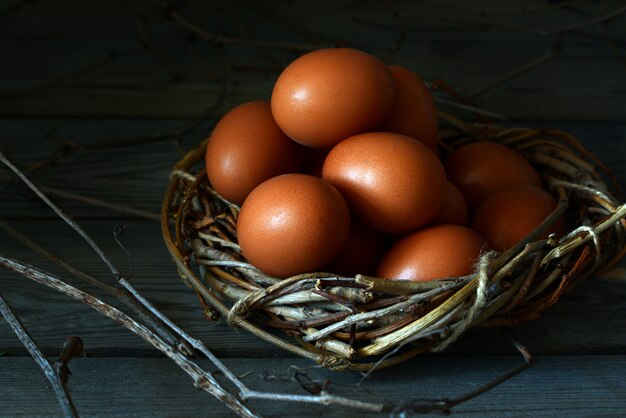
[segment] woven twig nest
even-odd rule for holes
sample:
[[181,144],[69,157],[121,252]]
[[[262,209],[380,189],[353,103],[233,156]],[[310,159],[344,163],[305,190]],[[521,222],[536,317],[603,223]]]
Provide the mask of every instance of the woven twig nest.
[[[475,273],[469,276],[429,282],[399,282],[364,276],[344,277],[328,272],[308,273],[281,280],[263,274],[244,259],[237,244],[236,222],[239,208],[219,196],[211,187],[201,163],[205,157],[206,141],[183,158],[174,168],[164,199],[161,217],[164,238],[185,283],[194,289],[207,313],[216,311],[227,317],[229,322],[281,347],[332,369],[349,368],[363,370],[391,365],[426,351],[440,351],[473,327],[509,326],[535,318],[558,300],[565,290],[586,277],[609,269],[626,251],[626,207],[614,196],[620,194],[618,186],[607,169],[569,134],[560,131],[522,128],[509,128],[480,124],[469,125],[443,114],[440,148],[443,154],[472,141],[492,141],[511,147],[526,157],[541,175],[547,188],[558,199],[558,207],[534,232],[504,254],[487,253],[479,260]],[[565,212],[570,222],[569,233],[562,237],[538,238]]]

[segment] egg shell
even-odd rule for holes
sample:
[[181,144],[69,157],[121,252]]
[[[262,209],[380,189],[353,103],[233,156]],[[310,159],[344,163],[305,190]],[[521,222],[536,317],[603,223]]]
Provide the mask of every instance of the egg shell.
[[477,233],[461,225],[444,224],[428,227],[413,233],[395,244],[383,257],[377,269],[377,276],[386,279],[410,281],[425,281],[465,276],[471,273],[480,254],[486,247],[485,240]]
[[446,184],[446,195],[442,209],[433,222],[435,224],[456,224],[464,226],[468,224],[469,220],[469,215],[467,205],[460,191],[453,184],[448,181]]
[[379,130],[384,131],[398,133],[412,137],[424,143],[437,153],[438,127],[438,119],[436,106],[431,91],[421,78],[413,72],[403,67],[397,66],[389,66],[396,92],[396,98],[387,118]]
[[463,196],[471,212],[475,211],[482,202],[490,196],[501,191],[520,185],[527,184],[542,187],[540,176],[525,158],[512,149],[496,143],[483,141],[472,143],[461,147],[452,153],[445,161],[445,166],[448,178],[459,190]]
[[255,266],[265,273],[282,278],[306,272],[318,271],[335,257],[348,235],[350,228],[350,217],[347,205],[338,191],[331,185],[319,178],[303,174],[285,174],[266,181],[252,191],[241,207],[237,223],[238,241],[244,256]]
[[324,270],[348,277],[353,277],[357,274],[372,275],[385,251],[386,238],[383,234],[368,228],[360,224],[352,222],[351,228],[348,237],[336,256]]
[[317,148],[331,147],[348,136],[377,128],[388,115],[395,98],[395,92],[390,72],[382,62],[371,55],[357,50],[344,48],[333,48],[314,51],[304,55],[292,62],[278,77],[273,90],[271,100],[272,113],[279,126],[292,139],[306,146]]
[[212,132],[207,147],[205,160],[208,179],[214,189],[222,196],[232,202],[240,204],[253,189],[264,181],[278,175],[298,171],[303,163],[303,148],[289,139],[280,129],[273,119],[269,103],[261,101],[253,101],[237,106],[222,117]]
[[[555,198],[543,189],[533,186],[521,185],[494,195],[485,200],[476,212],[472,221],[472,228],[484,237],[493,249],[503,252],[512,247],[534,230],[558,206]],[[565,233],[567,225],[563,218],[559,218],[546,233],[542,235],[539,239],[547,237],[551,233],[555,233],[560,236]]]
[[356,135],[346,139],[335,146],[329,153],[324,163],[322,174],[323,178],[338,188],[350,206],[352,213],[362,220],[364,224],[373,229],[384,232],[397,233],[411,230],[432,221],[440,212],[445,198],[446,184],[445,172],[439,158],[424,144],[407,136],[391,133],[375,132]]

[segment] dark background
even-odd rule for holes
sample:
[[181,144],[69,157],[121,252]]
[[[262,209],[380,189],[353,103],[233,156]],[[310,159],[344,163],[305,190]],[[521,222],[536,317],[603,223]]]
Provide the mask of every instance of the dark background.
[[[55,200],[95,238],[123,271],[131,270],[128,258],[113,240],[112,229],[121,222],[128,228],[122,239],[134,258],[133,283],[171,318],[207,344],[253,387],[302,392],[296,385],[282,381],[292,364],[304,368],[308,363],[223,323],[206,322],[193,292],[183,286],[163,244],[158,223],[147,218],[158,213],[171,166],[209,134],[217,118],[233,106],[248,100],[269,98],[272,84],[285,64],[313,47],[344,46],[366,49],[388,63],[407,66],[435,85],[439,108],[467,120],[483,120],[487,112],[499,124],[559,128],[571,132],[612,169],[622,184],[626,186],[626,8],[623,1],[396,1],[346,1],[330,2],[280,1],[187,2],[43,0],[0,1],[0,147],[41,185],[146,211],[143,217],[57,196]],[[626,286],[623,261],[615,274],[583,283],[540,319],[517,327],[514,334],[538,357],[539,363],[527,372],[457,409],[463,416],[618,416],[626,413]],[[229,411],[210,396],[195,390],[190,379],[150,346],[87,307],[5,271],[0,271],[0,293],[11,303],[45,353],[55,358],[67,335],[78,335],[85,341],[86,357],[72,361],[70,387],[79,411],[85,416],[229,416]],[[357,391],[358,374],[311,371],[312,377],[333,379],[336,391],[373,400],[403,401],[416,398],[452,396],[473,388],[523,361],[506,338],[491,330],[476,330],[438,356],[424,355],[398,367],[376,373]],[[0,171],[0,217],[78,267],[104,279],[108,271],[86,245],[26,190],[10,181],[7,171]],[[0,417],[60,415],[52,390],[9,328],[0,321]],[[258,402],[258,409],[272,416],[346,415],[338,408]],[[0,253],[56,270],[5,235],[0,236]],[[450,101],[481,109],[480,114],[450,105]]]

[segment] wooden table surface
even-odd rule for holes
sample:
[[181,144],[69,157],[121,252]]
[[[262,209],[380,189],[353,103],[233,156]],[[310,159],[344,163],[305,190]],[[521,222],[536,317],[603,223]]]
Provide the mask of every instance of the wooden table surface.
[[[278,72],[306,46],[348,45],[368,50],[390,63],[405,65],[429,80],[443,79],[465,97],[474,95],[476,107],[506,116],[510,125],[553,127],[570,131],[613,170],[622,185],[626,185],[626,24],[622,1],[573,1],[569,6],[545,1],[399,1],[390,6],[374,1],[311,2],[289,1],[182,2],[171,9],[151,1],[6,0],[0,3],[0,147],[41,185],[157,214],[172,164],[207,135],[220,114],[237,104],[250,99],[267,99]],[[540,319],[516,327],[513,334],[538,358],[535,367],[453,410],[459,416],[626,416],[626,296],[623,261],[617,274],[588,280],[572,291]],[[148,344],[86,306],[7,271],[0,271],[0,292],[12,306],[43,351],[54,360],[67,336],[79,335],[85,343],[85,356],[72,361],[69,387],[81,416],[146,417],[232,416],[231,412],[208,394],[196,390],[188,376]],[[123,272],[131,271],[131,263],[112,237],[117,224],[127,226],[121,240],[133,256],[132,282],[143,294],[192,335],[201,339],[253,388],[304,393],[289,379],[291,366],[306,367],[311,364],[224,323],[204,320],[197,298],[181,281],[162,241],[159,222],[57,196],[54,200],[81,223]],[[450,397],[466,392],[523,362],[506,337],[492,330],[475,330],[440,355],[425,355],[374,374],[357,389],[358,373],[309,370],[311,377],[332,380],[335,391],[364,399],[400,403],[414,399]],[[0,216],[25,234],[79,268],[106,280],[110,277],[105,266],[85,244],[44,205],[2,171],[0,193]],[[5,322],[0,321],[0,417],[61,417],[56,398],[45,378]],[[340,408],[258,401],[253,406],[267,416],[355,416]],[[0,253],[61,274],[59,270],[3,234],[0,240]],[[205,34],[195,34],[171,17],[172,10],[205,30]],[[475,115],[440,102],[440,108],[468,119]],[[200,122],[177,141],[175,133],[193,120]],[[600,26],[594,17],[614,16]],[[40,164],[62,151],[53,164]]]

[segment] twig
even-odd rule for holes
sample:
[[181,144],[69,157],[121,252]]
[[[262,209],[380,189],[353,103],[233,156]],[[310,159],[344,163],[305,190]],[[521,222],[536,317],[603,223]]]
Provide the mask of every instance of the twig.
[[251,39],[229,37],[214,34],[207,32],[196,25],[173,10],[169,12],[169,16],[184,27],[194,33],[204,41],[214,44],[220,44],[239,45],[253,47],[287,50],[288,51],[311,51],[328,47],[328,45],[297,43],[288,43],[280,42],[262,41]]
[[140,43],[149,51],[153,53],[162,65],[171,75],[175,81],[180,81],[182,78],[181,74],[176,70],[175,66],[167,56],[149,37],[146,26],[147,18],[144,14],[139,17],[138,30]]
[[[256,1],[242,1],[241,3],[246,7],[258,14],[265,16],[270,21],[285,28],[297,36],[308,42],[322,43],[330,45],[334,42],[322,33],[315,32],[305,26],[303,21],[295,20],[293,15],[284,15],[277,10],[269,6],[266,2]],[[284,10],[283,6],[279,8]]]
[[237,376],[233,373],[200,341],[192,337],[184,331],[157,309],[134,288],[129,282],[124,279],[122,279],[118,282],[135,297],[138,301],[158,318],[166,324],[172,329],[185,341],[208,358],[237,388],[241,392],[245,392],[245,386]]
[[56,362],[54,363],[55,369],[61,380],[66,385],[71,374],[69,368],[69,363],[72,359],[80,356],[83,351],[83,343],[82,339],[76,336],[69,336],[66,340]]
[[4,219],[0,218],[0,229],[6,232],[32,251],[42,256],[61,268],[73,275],[80,278],[86,282],[116,297],[120,295],[120,291],[117,289],[77,269],[39,245],[6,222]]
[[[504,24],[498,21],[494,22],[484,20],[458,19],[433,15],[408,15],[404,14],[401,16],[415,20],[424,20],[452,24],[458,24],[503,30],[544,37],[550,35],[554,35],[555,33],[537,29]],[[369,20],[356,16],[353,20],[357,23],[362,25],[384,30],[416,31],[420,32],[424,30],[422,26],[403,23],[382,23],[378,21]],[[602,36],[577,30],[573,30],[566,33],[570,36],[575,36],[595,40],[605,40]],[[626,42],[622,39],[614,39],[614,42],[619,45],[624,45]]]
[[[124,313],[93,296],[78,289],[48,273],[11,259],[0,256],[0,266],[17,272],[41,284],[55,289],[88,305],[119,323],[151,344],[170,358],[194,379],[196,386],[214,395],[223,403],[242,416],[256,416],[254,412],[221,386],[210,373],[206,372],[182,355],[178,347],[169,345],[157,335]],[[118,277],[119,283],[142,305],[177,332],[183,339],[201,352],[211,360],[237,388],[241,399],[264,399],[282,401],[304,402],[348,407],[353,409],[373,412],[390,411],[394,408],[387,404],[366,402],[333,395],[323,392],[318,395],[297,395],[254,391],[250,390],[235,376],[200,342],[192,338],[159,312],[144,298],[122,277]],[[52,205],[56,212],[61,216],[62,212]],[[39,192],[39,197],[46,198],[43,194]],[[17,173],[21,174],[18,169],[12,166]],[[62,216],[63,220],[68,221],[67,216]],[[29,180],[21,175],[22,180]],[[433,401],[433,405],[440,404]]]
[[59,85],[68,80],[81,76],[99,68],[109,63],[119,55],[115,52],[112,52],[104,58],[101,58],[85,66],[66,74],[64,74],[55,78],[26,88],[21,90],[8,93],[0,96],[0,101],[5,101],[29,95],[35,92]]
[[488,383],[459,397],[451,399],[448,403],[450,406],[454,406],[458,405],[484,393],[509,379],[533,366],[535,362],[533,357],[529,350],[512,336],[510,333],[508,335],[511,341],[520,354],[524,357],[525,363],[515,367],[508,372]]
[[554,47],[551,51],[547,52],[532,60],[497,78],[469,95],[471,99],[475,99],[497,86],[505,82],[517,77],[542,64],[552,59],[558,55],[559,51]]
[[158,214],[139,209],[94,198],[81,195],[67,191],[40,185],[40,190],[48,194],[69,200],[84,203],[89,205],[113,210],[119,212],[129,214],[153,221],[159,221],[160,217]]
[[259,415],[222,387],[212,374],[203,370],[195,363],[186,358],[177,348],[170,345],[143,325],[121,311],[97,298],[63,281],[52,274],[16,260],[0,256],[0,267],[11,270],[40,284],[53,289],[82,302],[120,324],[149,343],[175,362],[183,370],[194,379],[194,383],[197,387],[210,393],[231,409],[241,416],[253,418],[259,417]]
[[[415,20],[421,20],[434,21],[446,23],[454,23],[475,26],[506,30],[544,37],[551,35],[562,34],[570,32],[577,32],[582,29],[598,24],[612,21],[621,15],[626,12],[626,6],[622,6],[606,14],[585,21],[580,23],[564,26],[548,29],[542,29],[513,25],[497,21],[489,21],[466,18],[459,18],[446,16],[442,16],[419,14],[404,14],[403,17]],[[369,22],[362,22],[367,24]]]
[[468,111],[476,114],[486,116],[493,119],[503,121],[507,121],[510,119],[502,114],[486,110],[473,106],[465,104],[455,101],[443,98],[438,96],[434,96],[435,103],[436,102],[460,109]]
[[592,0],[562,0],[564,1],[542,4],[527,4],[516,7],[488,8],[480,11],[481,15],[493,15],[514,13],[523,12],[531,12],[540,11],[558,8],[564,8],[586,3],[588,3]]
[[62,219],[83,238],[107,266],[115,277],[119,276],[119,272],[117,269],[106,255],[95,242],[71,217],[67,215],[33,184],[24,173],[17,168],[4,154],[1,150],[0,152],[0,161],[10,169],[17,176]]
[[[119,299],[136,312],[140,319],[150,326],[153,330],[165,340],[172,344],[177,344],[177,338],[156,319],[148,312],[143,309],[140,303],[134,299],[128,293],[103,282],[92,276],[78,269],[39,245],[27,237],[0,218],[0,228],[12,236],[32,251],[42,256],[60,268],[73,275]],[[192,354],[192,350],[181,345],[180,348],[185,354]]]
[[198,118],[184,124],[181,127],[168,132],[114,139],[109,138],[91,142],[87,144],[82,144],[71,141],[62,141],[50,157],[45,160],[31,164],[27,169],[31,172],[57,163],[65,157],[79,151],[91,151],[124,147],[174,140],[179,143],[186,134],[204,132],[206,130],[195,130],[199,125],[207,120],[221,106],[225,93],[223,87],[212,105]]
[[613,52],[615,56],[622,64],[626,69],[626,58],[616,43],[610,35],[607,30],[606,25],[602,24],[600,26],[606,42]]
[[610,22],[626,12],[626,4],[606,14],[588,20],[580,23],[566,26],[559,27],[552,29],[548,31],[542,31],[543,35],[558,34],[579,30],[584,28],[598,24]]
[[62,379],[56,372],[32,339],[21,322],[12,311],[10,307],[0,293],[0,312],[11,328],[31,355],[34,360],[41,369],[48,380],[51,384],[65,416],[78,418],[79,415],[68,391]]

